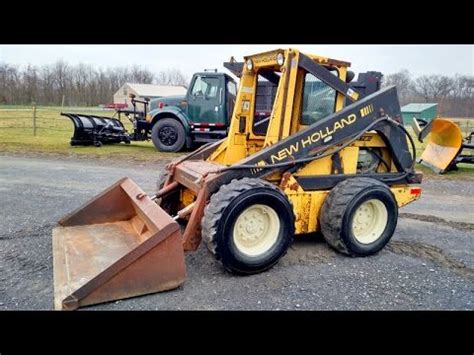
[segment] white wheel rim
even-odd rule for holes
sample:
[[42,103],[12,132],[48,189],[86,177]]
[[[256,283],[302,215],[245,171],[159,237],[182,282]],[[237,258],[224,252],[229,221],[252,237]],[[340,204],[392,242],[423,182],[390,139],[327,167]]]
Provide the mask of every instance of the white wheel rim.
[[353,216],[352,227],[353,234],[357,241],[363,244],[370,244],[380,238],[384,231],[388,222],[388,212],[384,203],[376,199],[372,199],[364,202],[358,207]]
[[240,252],[249,256],[256,256],[266,253],[276,243],[280,229],[280,221],[277,214],[274,209],[266,205],[256,204],[245,209],[238,217],[234,225],[233,232],[233,240],[236,247]]

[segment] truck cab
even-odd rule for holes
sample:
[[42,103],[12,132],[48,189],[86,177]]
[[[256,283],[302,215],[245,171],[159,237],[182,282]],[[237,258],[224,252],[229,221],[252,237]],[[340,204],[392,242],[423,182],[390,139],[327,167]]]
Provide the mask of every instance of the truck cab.
[[150,102],[150,112],[145,119],[152,125],[151,134],[152,140],[158,150],[168,152],[176,152],[185,147],[190,148],[195,143],[215,141],[226,137],[230,117],[232,113],[237,91],[237,85],[233,78],[226,74],[214,71],[195,72],[185,96],[175,96],[156,99]]

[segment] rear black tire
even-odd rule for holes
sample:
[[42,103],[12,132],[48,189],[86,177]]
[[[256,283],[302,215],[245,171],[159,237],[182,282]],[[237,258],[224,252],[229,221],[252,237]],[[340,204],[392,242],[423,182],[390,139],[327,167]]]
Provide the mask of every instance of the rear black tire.
[[[323,205],[320,218],[321,228],[322,233],[327,242],[335,249],[342,253],[353,256],[366,256],[374,254],[381,250],[390,240],[394,233],[397,224],[398,216],[398,206],[395,198],[387,185],[374,179],[368,178],[352,178],[344,181],[335,186],[330,192]],[[357,212],[360,206],[365,207],[370,207],[373,201],[380,201],[375,203],[382,212],[383,217],[377,222],[377,217],[373,218],[374,225],[379,222],[379,232],[369,235],[369,241],[362,242],[361,237],[356,238],[355,229],[358,223],[354,221],[358,218]],[[377,208],[372,208],[373,215],[377,216],[376,212]],[[370,224],[368,221],[369,229],[370,231]]]
[[183,126],[180,122],[173,118],[164,118],[158,120],[153,127],[151,133],[151,137],[153,142],[155,146],[159,151],[166,152],[178,152],[184,147],[186,138],[186,133]]
[[[292,207],[285,194],[269,182],[259,179],[244,178],[240,180],[234,180],[230,183],[221,187],[217,193],[213,194],[208,205],[206,206],[202,222],[202,236],[209,249],[228,271],[242,274],[252,274],[261,272],[270,268],[276,264],[281,257],[285,255],[294,235],[294,217]],[[261,249],[261,253],[250,254],[245,252],[237,243],[238,238],[252,237],[252,232],[256,237],[257,243],[271,234],[271,242]],[[239,227],[234,227],[240,216],[249,213],[249,208],[262,208],[262,214],[256,213],[257,217],[250,217],[250,231],[246,229],[239,234]],[[256,229],[253,221],[257,220]],[[270,223],[275,220],[278,223]]]

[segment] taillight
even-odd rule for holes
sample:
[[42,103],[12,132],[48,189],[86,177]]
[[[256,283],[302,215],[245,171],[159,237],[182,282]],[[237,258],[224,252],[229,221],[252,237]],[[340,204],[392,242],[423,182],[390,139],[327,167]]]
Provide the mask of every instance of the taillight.
[[419,187],[413,187],[415,188],[411,188],[410,191],[411,194],[414,195],[418,196],[421,195],[422,189]]
[[168,105],[164,104],[166,103],[160,102],[158,106],[160,109],[161,109],[166,106]]

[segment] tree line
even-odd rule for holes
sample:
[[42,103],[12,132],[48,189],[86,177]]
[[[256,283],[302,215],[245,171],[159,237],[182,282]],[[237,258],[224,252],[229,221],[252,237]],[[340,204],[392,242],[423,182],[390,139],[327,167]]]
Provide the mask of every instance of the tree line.
[[60,60],[53,64],[40,66],[27,65],[22,67],[5,63],[0,63],[0,105],[30,105],[34,102],[39,105],[91,106],[95,106],[112,102],[114,93],[125,83],[157,84],[166,85],[180,85],[187,86],[190,79],[179,70],[175,69],[163,70],[155,75],[147,69],[136,65],[103,69],[98,69],[91,65],[85,64],[71,65],[62,60]]
[[[7,105],[30,105],[34,102],[39,105],[95,106],[112,102],[114,93],[125,83],[130,82],[134,83],[188,86],[189,78],[178,69],[172,69],[164,70],[155,74],[145,68],[136,65],[103,69],[98,69],[91,65],[85,64],[71,65],[62,60],[52,64],[40,66],[27,65],[22,67],[5,63],[0,63],[0,104]],[[384,76],[382,86],[397,85],[400,101],[402,105],[412,102],[434,102],[438,103],[439,114],[456,117],[474,117],[474,76],[464,75],[447,76],[439,75],[423,75],[415,78],[407,69]]]
[[474,117],[474,76],[470,75],[456,75],[452,76],[438,75],[423,75],[415,78],[408,70],[404,69],[396,73],[384,76],[382,86],[396,85],[401,105],[412,103],[438,103],[438,114],[442,116],[453,117]]

